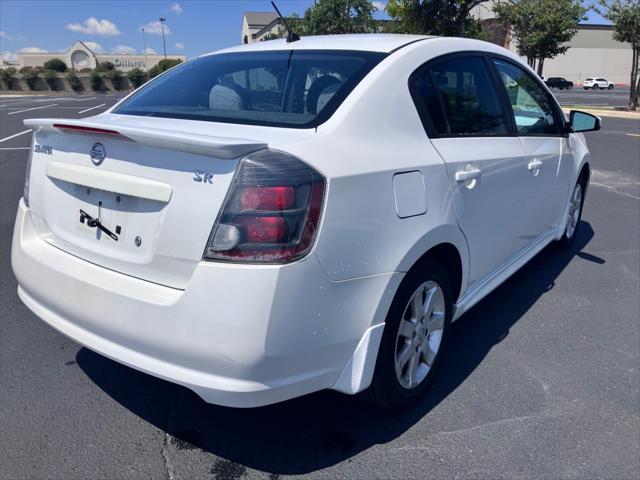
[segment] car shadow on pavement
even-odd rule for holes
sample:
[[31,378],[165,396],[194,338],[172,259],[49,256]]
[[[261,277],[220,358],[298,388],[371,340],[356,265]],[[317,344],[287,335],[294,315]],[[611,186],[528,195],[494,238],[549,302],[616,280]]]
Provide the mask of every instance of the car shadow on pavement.
[[212,472],[239,471],[247,467],[274,474],[304,474],[342,462],[374,445],[387,443],[401,435],[418,422],[462,383],[483,360],[493,346],[505,339],[511,328],[543,294],[553,288],[557,278],[575,255],[601,265],[605,261],[582,251],[594,235],[589,223],[582,222],[572,247],[564,251],[549,246],[506,282],[453,325],[453,337],[438,376],[424,400],[408,411],[395,413],[380,409],[360,399],[328,390],[271,406],[252,409],[235,409],[206,404],[197,395],[186,389],[126,367],[84,348],[76,356],[78,365],[96,385],[127,409],[169,434],[171,446],[183,450],[199,449],[216,455],[219,459],[212,459]]

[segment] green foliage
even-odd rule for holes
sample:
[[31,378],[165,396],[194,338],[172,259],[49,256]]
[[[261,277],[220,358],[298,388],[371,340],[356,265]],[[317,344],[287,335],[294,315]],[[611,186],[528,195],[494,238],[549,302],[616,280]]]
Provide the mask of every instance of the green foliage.
[[150,69],[147,73],[150,78],[152,78],[169,69],[181,63],[181,61],[176,59],[163,59],[156,65]]
[[121,71],[116,69],[108,71],[104,76],[109,79],[114,89],[119,91],[123,88],[124,78]]
[[95,69],[96,72],[105,72],[116,69],[113,63],[108,61],[104,62],[100,62]]
[[[302,20],[302,29],[306,35],[338,34],[353,33],[362,33],[375,31],[376,24],[372,16],[375,9],[370,1],[366,0],[318,0],[316,4],[307,9]],[[292,24],[290,25],[294,32],[299,33]]]
[[534,67],[537,59],[538,65],[538,74],[542,74],[544,60],[565,53],[569,47],[568,43],[577,32],[580,21],[586,19],[585,15],[586,11],[580,0],[523,0],[513,1],[509,0],[496,3],[494,7],[494,11],[503,25],[510,27],[517,42],[518,53],[528,59],[530,65]]
[[44,63],[44,67],[45,69],[63,73],[67,71],[67,67],[66,63],[62,60],[58,58],[54,58],[49,60]]
[[127,76],[134,88],[137,88],[144,83],[146,79],[146,75],[142,70],[138,68],[134,68],[127,73]]
[[94,91],[98,91],[102,89],[103,85],[103,79],[100,73],[96,71],[92,71],[90,77],[90,81],[91,87]]
[[12,89],[13,81],[15,79],[15,75],[17,71],[14,67],[9,67],[4,69],[0,69],[0,78],[5,84],[8,89]]
[[58,72],[56,71],[47,69],[43,72],[42,77],[51,90],[57,91],[58,89],[58,81],[57,76]]
[[39,76],[38,72],[34,68],[30,67],[22,67],[19,71],[25,81],[30,89],[33,90],[37,83]]
[[88,68],[83,68],[78,71],[81,73],[88,73],[92,71],[92,69],[87,67]]
[[632,61],[630,77],[630,83],[629,110],[637,110],[639,106],[640,88],[640,0],[599,0],[601,8],[596,9],[607,19],[613,22],[614,26],[614,37],[617,41],[630,43],[632,47]]
[[68,71],[66,75],[66,78],[73,91],[79,91],[83,88],[80,80],[78,76],[72,71]]
[[387,30],[404,33],[451,36],[471,36],[476,38],[480,36],[480,29],[479,22],[473,20],[470,16],[471,9],[488,0],[389,0],[386,5],[386,10],[393,21]]

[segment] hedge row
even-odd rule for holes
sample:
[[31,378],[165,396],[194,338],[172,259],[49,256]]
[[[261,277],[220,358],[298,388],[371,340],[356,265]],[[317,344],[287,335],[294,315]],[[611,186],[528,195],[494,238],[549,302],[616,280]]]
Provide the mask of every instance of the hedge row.
[[[65,79],[72,90],[77,91],[85,90],[80,77],[72,70],[67,70],[63,61],[63,65],[55,65],[56,69],[40,67],[24,67],[18,70],[12,67],[0,69],[0,78],[8,90],[12,91],[21,78],[25,82],[29,90],[38,90],[38,83],[43,82],[51,90],[60,90],[61,79]],[[103,62],[94,69],[81,69],[78,74],[89,73],[89,85],[91,90],[100,91],[107,89],[105,79],[109,81],[113,89],[117,91],[130,87],[137,88],[148,80],[179,63],[177,60],[162,60],[154,67],[146,72],[138,68],[132,70],[126,73],[116,69],[111,62]],[[50,60],[46,65],[51,67]],[[65,74],[59,73],[66,70]]]

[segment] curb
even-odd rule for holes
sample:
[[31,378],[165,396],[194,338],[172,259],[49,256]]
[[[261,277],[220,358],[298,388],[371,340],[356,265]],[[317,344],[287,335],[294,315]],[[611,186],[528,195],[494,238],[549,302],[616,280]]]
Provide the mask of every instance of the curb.
[[568,114],[572,110],[578,110],[595,115],[602,117],[620,118],[629,119],[635,119],[640,120],[640,112],[621,111],[609,110],[597,109],[581,108],[578,106],[574,108],[562,107],[563,111]]

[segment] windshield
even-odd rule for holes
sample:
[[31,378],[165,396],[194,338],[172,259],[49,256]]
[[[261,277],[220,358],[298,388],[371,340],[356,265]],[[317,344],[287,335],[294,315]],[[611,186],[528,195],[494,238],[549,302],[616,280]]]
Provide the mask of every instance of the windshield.
[[218,54],[201,57],[173,69],[150,83],[123,103],[114,113],[122,114],[199,120],[217,122],[304,128],[312,128],[327,120],[363,77],[387,55],[376,52],[317,50],[290,50],[286,51],[247,52]]

